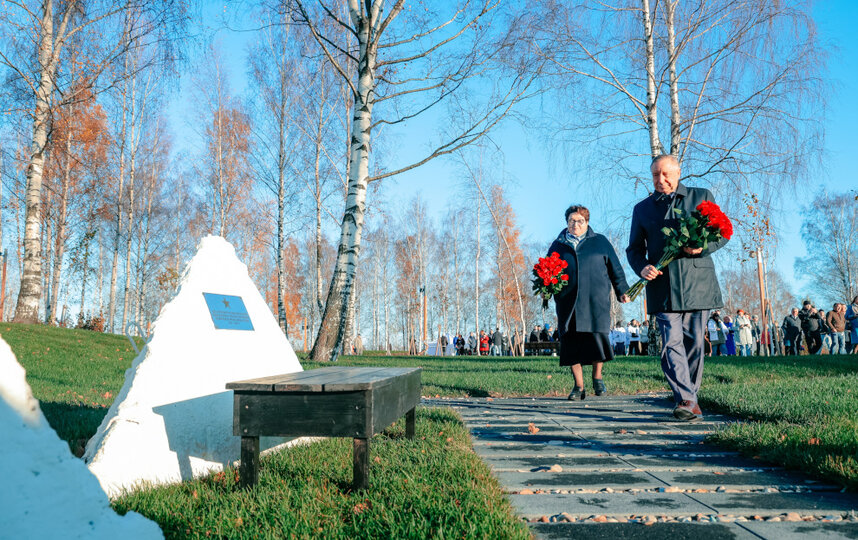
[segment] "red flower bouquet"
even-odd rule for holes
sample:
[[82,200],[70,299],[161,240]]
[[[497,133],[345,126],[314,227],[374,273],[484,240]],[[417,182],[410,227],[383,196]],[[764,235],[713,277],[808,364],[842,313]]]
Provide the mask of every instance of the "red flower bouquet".
[[[661,230],[665,235],[666,244],[663,255],[655,267],[659,271],[681,256],[683,247],[707,249],[709,243],[717,241],[723,238],[730,239],[733,233],[733,229],[731,221],[722,211],[718,205],[710,201],[703,201],[687,216],[682,216],[682,209],[673,209],[680,219],[676,228],[665,227]],[[635,299],[645,287],[647,280],[641,279],[632,286],[626,293],[631,300]]]
[[533,268],[534,279],[532,281],[532,287],[535,295],[541,296],[544,304],[554,295],[560,292],[568,283],[569,277],[565,272],[568,264],[565,260],[561,259],[558,252],[552,252],[549,257],[539,258],[538,262]]

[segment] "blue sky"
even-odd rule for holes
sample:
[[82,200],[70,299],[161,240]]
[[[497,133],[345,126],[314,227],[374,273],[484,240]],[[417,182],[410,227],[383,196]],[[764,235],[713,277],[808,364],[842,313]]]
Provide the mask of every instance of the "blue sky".
[[[829,113],[825,121],[825,167],[818,172],[818,180],[800,191],[798,198],[782,209],[780,245],[773,264],[794,286],[796,292],[802,292],[805,284],[793,271],[794,260],[806,253],[799,235],[801,202],[809,200],[819,187],[825,186],[835,192],[858,188],[854,162],[854,132],[858,122],[858,37],[853,24],[858,21],[858,0],[822,0],[815,5],[813,13],[821,40],[830,52],[828,63],[832,94],[827,96]],[[493,134],[493,140],[504,150],[503,164],[499,169],[507,180],[507,195],[516,213],[525,240],[547,244],[563,226],[563,211],[571,202],[580,202],[592,207],[600,206],[576,196],[581,182],[599,184],[600,178],[587,179],[587,171],[571,170],[543,147],[543,141],[512,122]],[[458,167],[449,159],[441,158],[392,180],[387,180],[382,193],[389,203],[402,207],[419,192],[437,223],[450,205],[462,199],[465,188]],[[244,57],[248,40],[252,39],[252,34],[220,30],[215,34],[232,75],[231,85],[234,92],[241,93],[246,85]],[[169,111],[176,133],[189,135],[175,138],[191,151],[195,146],[188,128],[188,113],[193,92],[187,91],[187,81],[182,81],[183,90],[173,98]],[[422,155],[428,146],[417,137],[408,136],[386,146],[397,148],[396,163],[407,162],[409,156]],[[204,12],[214,26],[219,15],[230,15],[238,6],[213,3]],[[607,204],[615,210],[627,204],[630,215],[631,206],[644,193],[627,193],[627,199]],[[590,223],[596,231],[605,228],[607,216],[594,213]],[[430,123],[410,127],[417,133],[433,128]]]

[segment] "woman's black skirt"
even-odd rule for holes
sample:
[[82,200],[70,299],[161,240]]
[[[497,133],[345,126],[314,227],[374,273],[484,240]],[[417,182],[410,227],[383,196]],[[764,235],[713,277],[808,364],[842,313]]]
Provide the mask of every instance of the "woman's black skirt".
[[600,362],[607,362],[614,358],[608,333],[594,332],[581,332],[575,331],[575,315],[573,312],[568,331],[560,338],[560,366],[570,366],[575,364],[590,365]]

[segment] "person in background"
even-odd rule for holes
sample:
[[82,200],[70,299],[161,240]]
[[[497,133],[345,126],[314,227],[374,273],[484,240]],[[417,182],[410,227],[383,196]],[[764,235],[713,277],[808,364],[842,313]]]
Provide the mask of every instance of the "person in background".
[[849,353],[854,354],[858,351],[858,296],[855,296],[852,300],[851,304],[845,309],[844,316],[846,323],[846,328],[849,332],[850,342],[850,348]]
[[470,332],[467,343],[467,347],[470,355],[474,355],[478,353],[478,342],[476,336],[474,332]]
[[809,300],[803,301],[803,308],[799,312],[799,317],[801,321],[801,329],[804,334],[807,345],[807,350],[808,354],[816,354],[822,346],[821,333],[819,322],[820,318],[817,310]]
[[528,341],[532,343],[534,342],[538,342],[539,340],[539,334],[542,326],[536,325],[532,331],[529,336],[529,340]]
[[734,329],[734,336],[735,334],[737,348],[741,356],[750,356],[753,342],[753,328],[751,320],[743,310],[738,309]]
[[461,333],[458,333],[456,339],[456,355],[461,356],[465,355],[465,340]]
[[615,355],[626,355],[626,348],[629,342],[628,339],[628,333],[624,324],[622,321],[618,321],[610,332],[609,337]]
[[831,330],[831,343],[830,354],[846,354],[845,335],[845,304],[836,302],[826,316],[826,321]]
[[730,356],[736,356],[736,347],[734,333],[734,325],[732,319],[729,315],[724,315],[723,322],[726,329],[725,340],[726,355]]
[[364,347],[361,334],[357,334],[353,341],[354,354],[359,356],[364,354]]
[[496,329],[491,338],[491,343],[490,352],[492,356],[500,356],[503,351],[503,335],[497,326]]
[[718,356],[726,354],[726,335],[727,331],[725,326],[720,317],[720,314],[715,310],[710,317],[707,326],[708,333],[711,346],[711,356]]
[[479,355],[484,356],[488,355],[489,351],[489,337],[487,333],[483,330],[481,330],[479,340]]
[[543,342],[547,342],[551,341],[550,336],[551,336],[550,329],[550,324],[546,323],[544,328],[540,331],[539,336],[539,341],[545,343]]
[[637,356],[641,355],[640,338],[640,329],[638,321],[632,319],[626,329],[628,338],[628,354],[631,356]]
[[794,307],[791,310],[790,314],[786,316],[781,327],[784,335],[785,355],[799,355],[799,343],[801,335],[801,320],[799,316],[799,309]]
[[446,355],[447,347],[449,343],[449,339],[446,333],[445,333],[440,336],[439,341],[442,356]]
[[820,337],[821,345],[816,354],[823,354],[823,350],[824,350],[831,354],[832,340],[831,333],[832,333],[831,329],[826,320],[827,316],[824,310],[820,309],[818,312],[819,319]]
[[649,349],[649,322],[646,320],[644,320],[640,327],[640,337],[641,355],[649,355],[648,347]]
[[761,329],[757,315],[753,315],[751,319],[752,339],[754,343],[752,347],[755,351],[755,355],[759,356],[761,353]]

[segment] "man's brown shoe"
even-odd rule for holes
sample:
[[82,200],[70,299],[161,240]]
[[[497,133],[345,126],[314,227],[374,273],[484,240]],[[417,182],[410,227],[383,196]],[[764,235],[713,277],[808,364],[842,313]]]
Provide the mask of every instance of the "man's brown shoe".
[[677,404],[673,412],[674,417],[681,421],[688,422],[702,419],[702,412],[697,403],[695,402],[684,400]]

